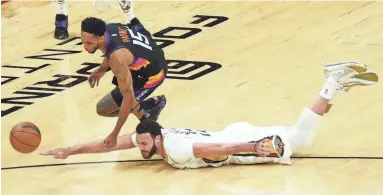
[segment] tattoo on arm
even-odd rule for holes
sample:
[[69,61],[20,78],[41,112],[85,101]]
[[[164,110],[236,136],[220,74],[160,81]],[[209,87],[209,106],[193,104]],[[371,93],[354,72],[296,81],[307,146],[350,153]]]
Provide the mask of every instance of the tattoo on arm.
[[117,55],[112,58],[111,58],[110,62],[112,71],[117,78],[120,90],[123,95],[128,95],[133,93],[133,89],[132,82],[131,74],[129,68],[129,59],[125,58],[120,59]]
[[123,100],[120,109],[117,122],[115,127],[112,133],[118,135],[122,127],[126,121],[129,114],[129,110],[131,109],[134,102],[134,94],[133,89],[132,78],[130,73],[129,66],[133,62],[133,57],[129,50],[123,49],[119,49],[111,54],[110,62],[110,66],[112,71],[117,78],[119,88],[123,96]]

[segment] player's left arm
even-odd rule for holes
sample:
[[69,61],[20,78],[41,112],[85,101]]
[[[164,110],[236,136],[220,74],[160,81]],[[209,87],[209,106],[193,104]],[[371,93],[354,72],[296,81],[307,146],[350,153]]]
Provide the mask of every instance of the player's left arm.
[[123,100],[120,109],[117,124],[116,124],[112,133],[116,136],[118,135],[122,127],[126,121],[130,113],[134,103],[135,99],[133,88],[133,83],[131,74],[129,69],[129,65],[133,62],[133,54],[129,50],[125,49],[118,49],[112,53],[109,62],[112,71],[116,77],[118,82],[119,88],[123,96]]
[[243,152],[255,152],[261,156],[267,156],[269,153],[270,149],[269,149],[267,144],[264,143],[265,139],[264,141],[253,143],[197,143],[193,144],[193,152],[195,157],[198,158],[205,158],[213,156],[222,155],[228,155],[235,154]]
[[116,146],[109,148],[104,147],[103,142],[104,144],[104,140],[102,139],[95,140],[87,142],[81,143],[68,147],[52,149],[47,150],[40,153],[40,155],[47,156],[52,156],[55,158],[61,159],[65,159],[72,155],[83,154],[101,153],[105,153],[114,151],[131,149],[136,147],[135,141],[135,137],[134,132],[133,134],[129,134],[120,136],[118,136]]

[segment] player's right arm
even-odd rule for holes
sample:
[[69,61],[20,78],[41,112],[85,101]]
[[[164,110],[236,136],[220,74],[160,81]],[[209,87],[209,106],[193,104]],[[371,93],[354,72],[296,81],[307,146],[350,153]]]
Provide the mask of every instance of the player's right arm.
[[267,140],[262,140],[261,142],[251,143],[197,143],[193,144],[193,153],[195,158],[207,158],[212,156],[225,155],[237,154],[243,152],[254,152],[260,155],[261,156],[267,156],[271,150],[267,144],[264,142]]
[[272,150],[266,142],[271,140],[265,139],[255,143],[248,143],[244,142],[240,143],[203,143],[195,142],[191,139],[183,139],[176,137],[172,138],[168,138],[167,142],[165,142],[165,149],[168,155],[175,163],[180,164],[185,163],[194,158],[208,158],[217,156],[222,155],[228,155],[237,154],[243,152],[255,152],[261,156],[267,156]]
[[100,139],[84,143],[79,144],[65,148],[60,148],[52,149],[45,151],[39,154],[46,156],[53,156],[54,158],[65,159],[69,156],[79,154],[101,153],[103,153],[120,150],[125,150],[137,147],[133,144],[132,138],[132,134],[126,134],[128,135],[118,136],[117,141],[117,145],[113,147],[107,148],[104,147],[104,139]]

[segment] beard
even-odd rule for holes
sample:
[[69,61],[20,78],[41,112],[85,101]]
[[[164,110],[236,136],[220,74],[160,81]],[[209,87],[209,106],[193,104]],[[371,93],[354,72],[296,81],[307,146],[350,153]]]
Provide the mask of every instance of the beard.
[[142,153],[142,157],[145,159],[149,159],[157,152],[157,148],[155,144],[153,144],[153,148],[152,146],[151,150],[147,156],[143,156],[145,155]]
[[97,51],[97,48],[93,49],[95,50],[89,51],[88,52],[88,53],[93,54]]

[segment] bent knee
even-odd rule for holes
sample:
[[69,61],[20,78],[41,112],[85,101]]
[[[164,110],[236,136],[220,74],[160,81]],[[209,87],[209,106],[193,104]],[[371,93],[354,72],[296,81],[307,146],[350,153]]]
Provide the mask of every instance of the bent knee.
[[110,93],[109,93],[102,98],[97,104],[96,107],[96,111],[99,115],[104,116],[114,116],[114,113],[120,109],[119,102],[116,102],[114,97],[113,99],[113,93],[116,93],[116,89],[115,89]]
[[110,108],[106,107],[101,101],[97,103],[96,107],[96,111],[98,115],[103,116],[108,116],[115,111],[117,110],[114,108],[112,109],[109,107]]
[[96,111],[98,115],[103,116],[106,114],[106,110],[104,109],[103,108],[100,102],[98,102],[96,106]]

